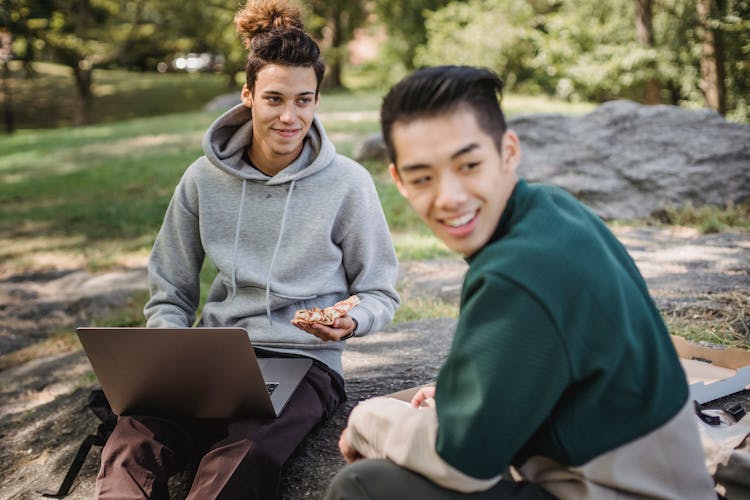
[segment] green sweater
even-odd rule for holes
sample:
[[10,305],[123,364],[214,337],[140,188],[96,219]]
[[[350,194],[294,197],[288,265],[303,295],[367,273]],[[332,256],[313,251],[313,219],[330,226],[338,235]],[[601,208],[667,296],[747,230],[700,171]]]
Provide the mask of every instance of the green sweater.
[[470,258],[461,298],[461,310],[451,351],[438,376],[436,398],[439,424],[437,451],[444,460],[462,472],[478,478],[490,478],[503,472],[511,463],[518,466],[531,456],[542,455],[564,465],[580,465],[597,456],[635,439],[663,425],[683,407],[688,397],[687,383],[671,340],[643,279],[625,249],[597,216],[560,188],[529,184],[520,180],[490,242]]

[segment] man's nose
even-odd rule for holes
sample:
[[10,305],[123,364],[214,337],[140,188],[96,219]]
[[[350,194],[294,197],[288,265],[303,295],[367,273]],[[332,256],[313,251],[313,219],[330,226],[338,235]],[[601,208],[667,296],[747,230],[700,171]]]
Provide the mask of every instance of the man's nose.
[[286,122],[293,122],[296,116],[296,110],[293,104],[290,104],[285,106],[280,117],[281,121]]
[[449,174],[440,176],[438,184],[438,191],[435,202],[440,208],[449,209],[455,208],[460,206],[468,200],[468,194],[465,188],[459,179],[455,175]]

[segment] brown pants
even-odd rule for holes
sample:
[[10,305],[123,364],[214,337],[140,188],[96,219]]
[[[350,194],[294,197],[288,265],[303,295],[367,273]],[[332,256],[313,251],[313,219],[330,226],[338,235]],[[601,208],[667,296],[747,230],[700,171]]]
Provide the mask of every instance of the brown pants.
[[96,482],[96,498],[138,499],[149,498],[169,498],[167,483],[169,477],[189,465],[198,463],[197,470],[187,499],[236,498],[267,500],[277,498],[282,467],[308,433],[332,413],[344,398],[340,384],[326,371],[314,365],[277,419],[203,420],[190,419],[178,420],[146,416],[121,416],[113,432],[102,451],[101,466]]

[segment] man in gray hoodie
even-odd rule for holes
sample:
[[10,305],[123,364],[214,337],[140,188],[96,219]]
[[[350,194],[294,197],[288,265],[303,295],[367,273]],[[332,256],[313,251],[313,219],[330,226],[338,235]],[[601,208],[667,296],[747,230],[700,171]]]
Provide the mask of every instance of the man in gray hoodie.
[[[273,498],[277,495],[281,468],[305,436],[345,399],[341,360],[346,338],[380,329],[391,320],[400,300],[395,289],[397,263],[390,235],[371,176],[361,165],[337,154],[316,115],[323,70],[317,45],[302,29],[297,12],[280,2],[250,3],[234,19],[250,50],[242,103],[213,122],[202,143],[205,155],[190,165],[177,186],[151,254],[148,268],[152,295],[144,309],[148,327],[192,327],[200,300],[200,271],[206,257],[219,271],[209,290],[199,323],[205,326],[239,326],[247,329],[260,356],[304,356],[313,359],[313,366],[279,418],[270,420],[177,421],[147,416],[121,417],[103,452],[97,487],[98,497],[167,497],[167,478],[191,460],[200,462],[188,498]],[[291,323],[295,310],[329,306],[355,293],[361,304],[330,326],[318,324],[298,328]]]

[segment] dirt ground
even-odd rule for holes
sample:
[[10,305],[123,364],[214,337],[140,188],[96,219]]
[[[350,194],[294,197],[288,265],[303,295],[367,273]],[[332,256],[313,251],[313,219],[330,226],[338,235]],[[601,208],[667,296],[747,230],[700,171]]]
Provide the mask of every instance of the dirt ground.
[[[36,489],[57,488],[82,438],[96,430],[97,420],[86,407],[88,392],[96,384],[84,354],[71,342],[49,342],[57,332],[92,323],[94,317],[115,309],[147,286],[144,268],[134,268],[93,275],[82,270],[72,270],[11,276],[0,281],[0,498],[41,498]],[[627,247],[647,281],[652,294],[664,314],[689,319],[713,319],[749,343],[750,314],[750,234],[730,231],[706,236],[687,228],[615,227],[615,233]],[[283,484],[284,499],[317,498],[333,474],[343,464],[335,445],[351,408],[362,399],[432,381],[449,346],[454,320],[448,318],[391,325],[384,332],[351,341],[344,358],[349,400],[304,443],[288,467]],[[452,301],[458,300],[465,264],[459,257],[403,264],[399,288],[404,299],[433,296]],[[98,463],[99,451],[93,448],[69,498],[91,498]],[[188,488],[184,476],[173,480],[173,496],[180,499]],[[33,351],[36,345],[44,345],[40,358],[25,360],[16,354]]]

